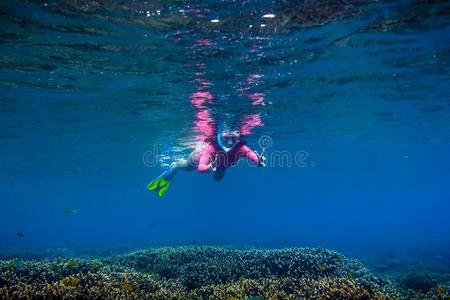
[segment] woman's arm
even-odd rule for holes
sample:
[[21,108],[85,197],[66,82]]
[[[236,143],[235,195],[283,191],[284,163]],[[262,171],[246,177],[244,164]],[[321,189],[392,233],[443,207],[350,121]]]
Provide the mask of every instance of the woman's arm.
[[198,162],[197,170],[202,173],[205,173],[210,171],[210,166],[212,157],[211,157],[214,151],[213,147],[210,145],[209,145],[200,153],[199,164]]
[[252,162],[255,164],[259,165],[260,163],[260,158],[256,152],[252,150],[247,146],[246,145],[242,145],[239,150],[239,152]]

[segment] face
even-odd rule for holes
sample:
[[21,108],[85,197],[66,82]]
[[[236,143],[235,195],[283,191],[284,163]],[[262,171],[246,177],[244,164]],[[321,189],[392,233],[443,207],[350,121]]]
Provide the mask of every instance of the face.
[[239,142],[240,138],[239,134],[235,132],[230,132],[232,133],[224,133],[220,136],[221,142],[221,143],[224,147],[225,152],[226,151],[229,151]]

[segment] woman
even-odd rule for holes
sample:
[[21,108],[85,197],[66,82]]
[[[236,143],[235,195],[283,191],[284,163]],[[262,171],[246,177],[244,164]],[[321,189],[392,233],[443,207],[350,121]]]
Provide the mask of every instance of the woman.
[[236,164],[241,157],[245,157],[253,163],[259,166],[265,166],[265,158],[263,154],[264,150],[259,155],[256,151],[252,150],[240,139],[241,135],[238,131],[223,131],[218,133],[216,139],[201,149],[193,151],[190,155],[188,159],[181,159],[171,165],[170,168],[157,178],[148,184],[147,189],[156,191],[160,197],[164,196],[170,186],[172,181],[178,170],[190,171],[196,169],[201,173],[211,172],[215,180],[222,179],[227,168]]

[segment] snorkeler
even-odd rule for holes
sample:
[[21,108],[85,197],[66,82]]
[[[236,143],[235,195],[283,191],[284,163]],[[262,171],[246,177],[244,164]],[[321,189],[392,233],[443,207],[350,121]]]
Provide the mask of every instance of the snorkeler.
[[225,174],[227,168],[236,164],[241,157],[245,157],[253,163],[259,166],[265,167],[266,163],[266,159],[264,155],[264,148],[260,154],[249,148],[241,138],[241,134],[237,131],[224,131],[218,133],[216,139],[200,149],[194,151],[189,155],[188,159],[180,159],[172,164],[169,169],[148,184],[147,189],[156,191],[160,197],[164,196],[171,184],[178,170],[191,171],[195,169],[201,173],[211,172],[215,180],[221,180]]

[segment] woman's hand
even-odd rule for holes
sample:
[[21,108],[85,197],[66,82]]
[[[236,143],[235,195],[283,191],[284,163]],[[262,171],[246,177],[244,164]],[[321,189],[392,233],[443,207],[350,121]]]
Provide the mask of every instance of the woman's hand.
[[258,166],[265,167],[266,167],[266,158],[264,154],[259,154],[258,157],[259,158],[258,162]]
[[265,151],[265,148],[262,149],[260,154],[257,153],[258,159],[258,166],[265,167],[266,167],[266,156],[264,155]]
[[213,160],[212,158],[211,161],[208,166],[210,171],[213,172],[215,172],[217,169],[217,160],[218,154],[216,153]]

